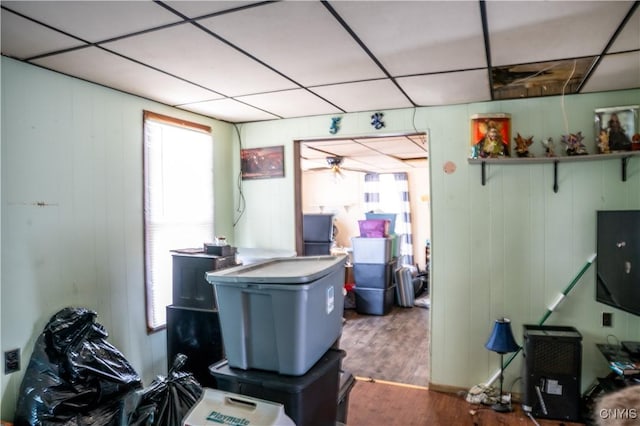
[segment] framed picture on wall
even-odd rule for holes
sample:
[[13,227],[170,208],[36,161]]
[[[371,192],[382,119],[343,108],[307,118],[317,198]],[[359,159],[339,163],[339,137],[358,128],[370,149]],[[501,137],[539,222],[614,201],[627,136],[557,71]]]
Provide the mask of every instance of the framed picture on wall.
[[284,177],[284,146],[273,146],[260,148],[246,149],[241,149],[241,174],[243,180],[254,179],[260,179]]
[[491,158],[510,157],[511,153],[511,118],[509,113],[492,113],[490,114],[476,114],[471,117],[471,158]]
[[[634,135],[637,135],[639,131],[639,116],[640,106],[636,105],[630,106],[600,108],[595,110],[595,139],[597,140],[600,153],[605,153],[615,151],[625,151],[633,149],[640,149],[639,145],[634,143]],[[640,136],[635,136],[636,139]]]

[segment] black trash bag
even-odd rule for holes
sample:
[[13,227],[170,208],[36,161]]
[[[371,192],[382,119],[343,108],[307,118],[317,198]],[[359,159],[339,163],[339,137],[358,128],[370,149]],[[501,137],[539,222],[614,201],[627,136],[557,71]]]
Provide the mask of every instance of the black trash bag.
[[[182,424],[183,419],[191,408],[197,403],[203,392],[203,388],[191,373],[180,371],[187,358],[184,354],[178,354],[167,377],[159,376],[147,387],[142,391],[138,392],[141,396],[138,409],[129,420],[129,425],[176,426]],[[151,423],[146,423],[148,416],[150,410],[153,411]]]
[[130,404],[125,401],[135,397],[135,391],[142,387],[141,379],[119,350],[106,341],[108,334],[102,325],[95,322],[96,313],[87,309],[69,307],[61,310],[51,318],[38,338],[21,384],[14,422],[16,426],[31,425],[57,425],[74,426],[95,425],[124,426],[129,413],[124,411]]

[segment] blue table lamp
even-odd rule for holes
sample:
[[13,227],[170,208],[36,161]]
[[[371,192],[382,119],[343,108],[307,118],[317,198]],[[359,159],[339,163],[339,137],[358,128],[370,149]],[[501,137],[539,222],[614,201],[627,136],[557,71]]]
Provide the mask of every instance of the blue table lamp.
[[500,354],[500,388],[499,399],[497,403],[492,405],[492,409],[498,412],[506,412],[511,411],[511,405],[503,403],[503,377],[504,367],[503,358],[505,353],[509,353],[517,351],[520,347],[516,343],[512,332],[510,320],[506,318],[500,318],[495,321],[493,330],[485,346],[489,350]]

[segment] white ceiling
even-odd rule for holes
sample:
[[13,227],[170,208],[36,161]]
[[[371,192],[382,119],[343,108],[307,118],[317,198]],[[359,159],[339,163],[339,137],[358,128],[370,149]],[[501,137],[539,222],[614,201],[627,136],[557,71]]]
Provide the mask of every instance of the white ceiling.
[[[1,45],[2,55],[210,117],[234,123],[319,115],[454,104],[558,94],[562,87],[568,94],[640,88],[640,8],[635,1],[292,1],[263,2],[233,1],[1,1]],[[414,143],[409,139],[407,149],[413,149]]]

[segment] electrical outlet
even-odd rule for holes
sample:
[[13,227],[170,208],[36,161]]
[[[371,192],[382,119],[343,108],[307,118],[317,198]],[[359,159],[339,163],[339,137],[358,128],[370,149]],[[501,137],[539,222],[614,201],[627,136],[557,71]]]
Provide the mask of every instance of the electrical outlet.
[[610,312],[602,312],[602,326],[605,327],[612,327],[612,313]]
[[5,366],[4,373],[9,374],[20,370],[20,350],[21,349],[17,348],[12,350],[6,351],[4,353],[5,362]]

